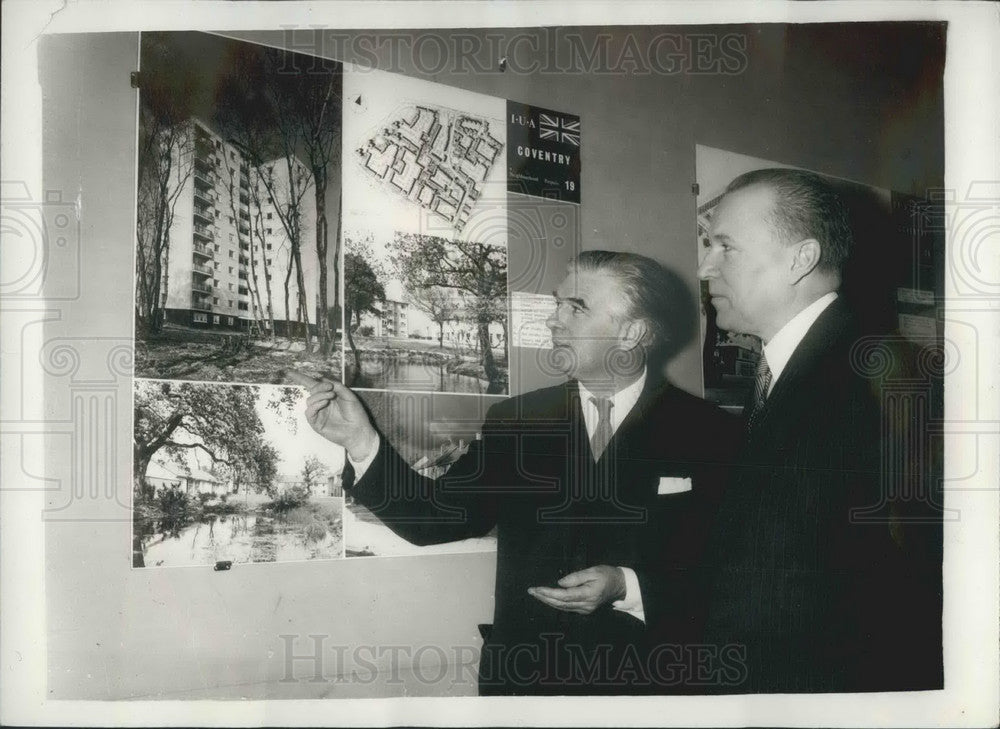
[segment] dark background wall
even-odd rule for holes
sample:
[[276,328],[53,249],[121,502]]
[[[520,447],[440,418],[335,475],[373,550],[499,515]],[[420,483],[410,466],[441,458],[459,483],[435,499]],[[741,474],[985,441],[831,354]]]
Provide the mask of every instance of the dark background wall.
[[[127,79],[137,63],[137,33],[48,37],[41,46],[38,71],[43,94],[44,186],[68,201],[78,201],[80,254],[75,271],[50,278],[52,298],[77,285],[80,290],[45,327],[46,339],[72,341],[81,358],[69,367],[48,347],[46,418],[68,424],[49,435],[50,452],[66,456],[53,465],[59,482],[83,490],[53,489],[48,502],[46,542],[50,698],[199,697],[297,697],[471,693],[476,689],[468,651],[479,647],[476,625],[492,616],[493,555],[474,555],[242,566],[218,574],[206,568],[130,570],[131,381],[112,353],[131,342],[136,96]],[[829,24],[749,26],[392,32],[393,42],[364,45],[373,32],[329,34],[321,43],[305,33],[260,32],[239,37],[332,56],[504,98],[579,114],[583,125],[583,193],[579,224],[582,248],[615,247],[649,254],[672,266],[696,293],[695,143],[757,156],[904,193],[920,194],[943,183],[943,24]],[[670,374],[685,389],[701,393],[699,345],[692,340],[671,365]],[[431,646],[416,658],[421,666],[444,662],[442,680],[435,670],[407,671],[413,649],[399,652],[395,676],[391,651],[376,659],[354,649],[366,646]],[[311,657],[318,646],[324,661],[318,672],[312,659],[294,662],[295,675],[316,681],[287,681],[288,651]],[[360,665],[361,679],[332,681]],[[507,71],[496,70],[499,55],[508,55]],[[653,69],[648,49],[659,44]],[[370,672],[358,657],[382,670]],[[463,61],[451,49],[465,49]]]

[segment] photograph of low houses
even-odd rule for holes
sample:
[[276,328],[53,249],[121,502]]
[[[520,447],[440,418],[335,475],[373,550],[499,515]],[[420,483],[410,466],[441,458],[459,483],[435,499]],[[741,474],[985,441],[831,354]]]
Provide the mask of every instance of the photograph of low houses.
[[135,326],[137,376],[207,381],[285,383],[284,370],[293,364],[316,375],[341,375],[338,315],[342,64],[200,33],[142,33],[139,75],[140,120],[138,136],[138,161]]
[[210,565],[220,561],[263,562],[341,558],[343,554],[343,491],[341,478],[344,452],[313,432],[304,419],[304,391],[299,388],[136,379],[134,397],[133,567]]

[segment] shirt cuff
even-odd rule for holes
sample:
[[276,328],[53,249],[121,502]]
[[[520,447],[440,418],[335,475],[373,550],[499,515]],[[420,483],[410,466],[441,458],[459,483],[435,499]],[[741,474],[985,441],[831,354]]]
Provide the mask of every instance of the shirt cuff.
[[625,598],[612,602],[612,608],[629,614],[645,623],[645,619],[640,588],[638,578],[633,569],[626,567],[620,567],[624,575],[626,588],[626,593]]
[[374,461],[381,447],[381,440],[379,439],[376,444],[371,453],[359,462],[352,458],[348,452],[347,457],[354,471],[354,483],[356,484],[361,478]]

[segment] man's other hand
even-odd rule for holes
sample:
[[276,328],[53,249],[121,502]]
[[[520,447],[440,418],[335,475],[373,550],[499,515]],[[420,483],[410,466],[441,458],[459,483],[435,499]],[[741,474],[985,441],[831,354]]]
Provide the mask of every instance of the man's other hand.
[[625,598],[626,586],[624,573],[620,568],[606,565],[599,565],[571,573],[558,580],[559,588],[547,587],[533,587],[528,589],[529,594],[547,605],[556,609],[583,614],[590,614],[603,604]]
[[367,413],[358,397],[348,388],[341,383],[324,380],[316,380],[308,386],[309,394],[306,409],[306,418],[312,428],[318,433],[329,440],[344,447],[353,461],[362,461],[378,447],[378,435],[371,422]]

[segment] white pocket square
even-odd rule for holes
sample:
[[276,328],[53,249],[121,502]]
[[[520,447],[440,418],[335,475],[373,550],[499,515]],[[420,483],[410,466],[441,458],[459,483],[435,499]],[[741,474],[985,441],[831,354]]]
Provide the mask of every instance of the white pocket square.
[[682,493],[692,490],[692,480],[688,477],[660,477],[658,485],[657,495],[662,495]]

